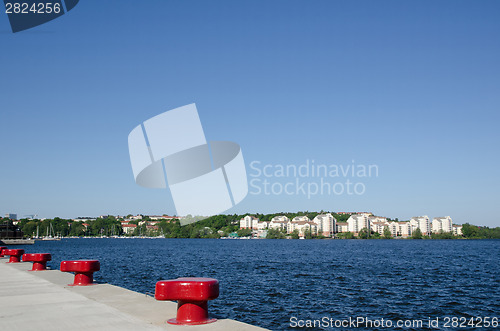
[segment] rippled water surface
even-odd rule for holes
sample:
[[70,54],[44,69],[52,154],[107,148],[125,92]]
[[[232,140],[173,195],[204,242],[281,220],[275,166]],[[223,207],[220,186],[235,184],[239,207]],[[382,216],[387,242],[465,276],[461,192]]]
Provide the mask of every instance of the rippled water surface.
[[221,287],[220,298],[210,302],[210,313],[217,317],[234,319],[274,330],[290,329],[290,318],[294,316],[301,320],[327,318],[340,319],[362,316],[374,319],[424,319],[448,316],[467,317],[500,315],[500,241],[493,240],[221,240],[196,239],[65,239],[58,241],[38,242],[34,245],[21,247],[28,252],[52,252],[53,260],[47,266],[57,270],[62,259],[99,259],[102,269],[94,275],[98,282],[106,282],[138,292],[154,292],[155,283],[160,280],[191,276],[217,278]]

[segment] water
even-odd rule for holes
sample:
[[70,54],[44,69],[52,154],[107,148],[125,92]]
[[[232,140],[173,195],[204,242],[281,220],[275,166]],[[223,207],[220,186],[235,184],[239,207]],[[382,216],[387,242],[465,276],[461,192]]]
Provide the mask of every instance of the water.
[[[64,239],[60,241],[38,242],[34,245],[21,247],[28,252],[50,252],[54,258],[47,266],[57,270],[61,260],[78,259],[98,259],[101,263],[101,270],[95,274],[96,281],[109,283],[143,293],[153,293],[155,284],[159,280],[193,276],[217,278],[221,287],[220,298],[210,302],[210,313],[216,317],[234,319],[274,330],[290,329],[290,319],[312,320],[326,317],[340,320],[359,317],[374,319],[407,320],[413,319],[426,321],[430,318],[440,318],[440,328],[444,330],[444,317],[500,316],[500,267],[500,240],[220,240],[198,239],[111,239]],[[404,329],[422,329],[422,326]]]

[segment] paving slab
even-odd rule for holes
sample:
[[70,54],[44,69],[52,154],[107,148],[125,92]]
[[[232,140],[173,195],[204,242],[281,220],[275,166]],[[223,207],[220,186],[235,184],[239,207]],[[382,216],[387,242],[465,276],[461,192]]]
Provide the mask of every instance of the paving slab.
[[150,296],[108,284],[98,284],[90,286],[68,286],[73,280],[73,274],[60,272],[59,270],[31,271],[31,263],[5,263],[9,259],[0,259],[0,298],[2,305],[0,312],[0,330],[30,331],[34,329],[51,331],[84,330],[104,330],[108,331],[121,330],[194,330],[244,330],[265,330],[265,329],[229,319],[221,319],[214,323],[195,326],[178,326],[165,323],[167,319],[175,317],[177,308],[177,303],[169,301],[158,301]]

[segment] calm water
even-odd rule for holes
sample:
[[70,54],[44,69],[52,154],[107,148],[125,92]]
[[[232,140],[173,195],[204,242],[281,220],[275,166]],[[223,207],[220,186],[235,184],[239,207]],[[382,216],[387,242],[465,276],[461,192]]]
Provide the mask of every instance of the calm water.
[[[160,280],[187,276],[210,277],[218,279],[221,286],[220,298],[210,302],[210,313],[217,317],[234,319],[274,330],[290,329],[291,316],[304,320],[326,317],[340,320],[359,317],[396,320],[439,318],[446,316],[467,317],[479,316],[500,317],[500,241],[494,240],[258,240],[157,239],[66,239],[59,242],[38,242],[34,245],[22,247],[28,252],[51,252],[54,260],[47,265],[58,270],[61,259],[98,259],[101,263],[101,271],[95,274],[95,279],[140,292],[154,292],[155,283]],[[444,329],[444,321],[440,319],[440,329]]]

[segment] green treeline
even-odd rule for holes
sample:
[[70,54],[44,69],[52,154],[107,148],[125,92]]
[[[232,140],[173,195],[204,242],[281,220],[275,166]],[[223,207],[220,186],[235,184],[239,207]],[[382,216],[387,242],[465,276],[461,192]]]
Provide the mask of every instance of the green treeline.
[[[128,236],[160,236],[168,238],[217,238],[231,236],[245,237],[251,235],[251,230],[238,228],[240,219],[247,215],[253,215],[261,221],[270,221],[273,217],[283,215],[291,219],[297,216],[307,216],[311,219],[324,212],[304,212],[267,214],[217,215],[181,227],[179,220],[162,220],[154,226],[148,225],[149,217],[145,216],[140,220],[129,221],[137,226]],[[60,237],[77,236],[121,236],[125,235],[121,225],[123,219],[112,216],[104,216],[94,220],[76,221],[58,218],[41,220],[35,219],[23,219],[19,221],[18,226],[24,233],[25,237],[35,237],[37,233],[41,237],[48,235]],[[454,236],[450,233],[439,233],[430,235],[431,239],[454,239],[458,238],[477,239],[500,239],[500,227],[493,228],[476,226],[467,223],[462,226],[462,236]],[[268,239],[298,238],[298,232],[287,234],[284,230],[269,229],[267,235]],[[363,228],[358,238],[371,239],[391,239],[390,231],[380,234],[373,231],[369,233]],[[338,222],[346,222],[350,215],[331,213]],[[356,238],[351,232],[337,234],[337,238],[350,239]],[[423,236],[418,230],[412,235],[412,239],[426,239],[430,237]],[[306,231],[305,239],[323,238]],[[13,221],[6,218],[0,218],[0,224]],[[138,225],[142,221],[146,221],[143,225]]]
[[[121,226],[121,222],[113,216],[108,216],[103,218],[98,218],[94,221],[85,221],[79,222],[68,219],[62,219],[57,217],[53,219],[46,219],[42,220],[36,219],[21,219],[17,225],[26,237],[34,237],[38,234],[40,237],[47,236],[65,237],[70,236],[102,236],[121,235],[123,232]],[[11,222],[9,219],[5,218],[0,220],[3,222]],[[88,227],[84,226],[84,222],[88,224]]]
[[465,238],[474,239],[500,239],[500,227],[491,228],[487,227],[481,227],[469,224],[470,223],[466,223],[462,225],[462,233]]

